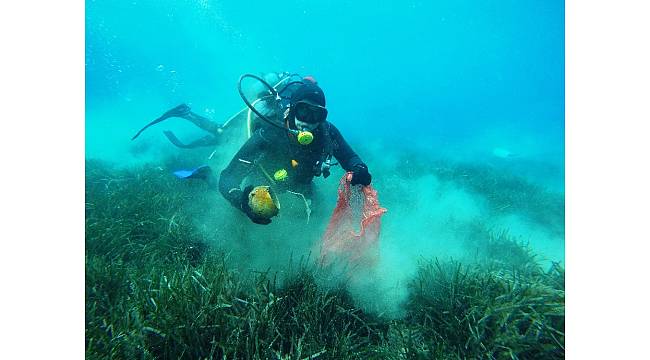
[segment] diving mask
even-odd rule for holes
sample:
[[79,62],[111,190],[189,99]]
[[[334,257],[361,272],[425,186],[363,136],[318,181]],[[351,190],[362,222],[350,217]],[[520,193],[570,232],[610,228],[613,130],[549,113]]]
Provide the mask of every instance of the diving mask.
[[323,106],[311,103],[304,101],[300,101],[295,104],[295,110],[296,122],[315,124],[325,121],[328,113],[327,109]]

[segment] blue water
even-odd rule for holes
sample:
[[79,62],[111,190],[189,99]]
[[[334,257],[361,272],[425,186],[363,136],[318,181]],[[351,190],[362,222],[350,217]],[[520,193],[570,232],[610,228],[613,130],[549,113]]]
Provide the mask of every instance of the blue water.
[[[230,1],[137,1],[86,1],[86,98],[89,115],[100,103],[116,104],[156,100],[159,110],[187,100],[203,108],[213,108],[217,119],[227,116],[241,105],[235,86],[239,75],[249,72],[288,71],[315,75],[326,92],[332,120],[351,141],[359,141],[366,137],[401,138],[417,133],[417,141],[449,146],[490,141],[499,146],[550,156],[561,162],[564,145],[564,1],[452,1],[387,1],[375,2],[331,1],[240,2]],[[87,126],[92,134],[93,118],[89,116]],[[146,119],[123,119],[119,120],[142,123]]]
[[[387,269],[413,269],[416,256],[458,255],[458,233],[447,225],[452,221],[456,230],[474,221],[486,221],[496,228],[505,228],[529,243],[547,260],[564,261],[564,237],[515,212],[504,215],[486,213],[484,196],[428,175],[410,181],[395,175],[411,165],[400,154],[418,154],[425,162],[439,160],[488,166],[525,179],[556,194],[564,195],[564,1],[281,1],[142,1],[86,0],[86,158],[104,158],[125,166],[142,162],[156,166],[162,154],[184,154],[162,137],[162,130],[170,128],[192,138],[202,133],[181,120],[149,129],[137,140],[151,145],[143,156],[130,140],[137,130],[166,110],[185,101],[198,113],[221,122],[244,106],[235,87],[240,74],[285,71],[314,76],[326,93],[329,117],[368,164],[387,213],[382,228],[382,254]],[[325,191],[330,191],[330,207],[335,200],[336,178],[318,182]],[[399,199],[407,198],[422,202],[405,204]],[[421,206],[425,211],[414,211],[414,206]]]

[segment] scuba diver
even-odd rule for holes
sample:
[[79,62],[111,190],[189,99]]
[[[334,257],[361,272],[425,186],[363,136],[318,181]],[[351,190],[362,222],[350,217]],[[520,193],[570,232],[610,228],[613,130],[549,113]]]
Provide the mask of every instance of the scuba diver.
[[[328,113],[324,93],[312,77],[305,77],[298,81],[289,82],[282,90],[277,91],[262,79],[254,75],[246,74],[241,77],[252,77],[263,83],[268,90],[265,96],[259,97],[257,101],[267,101],[265,115],[246,99],[241,89],[241,79],[239,90],[245,103],[266,125],[259,126],[251,133],[249,138],[221,173],[218,183],[218,188],[222,195],[236,208],[240,210],[256,224],[269,224],[273,216],[277,215],[279,206],[274,193],[286,191],[311,199],[313,178],[318,176],[329,177],[333,156],[348,174],[348,179],[352,185],[369,185],[372,178],[367,166],[348,144],[335,126],[326,120]],[[293,88],[290,96],[282,96],[289,87]],[[261,181],[269,185],[259,185]]]
[[[308,220],[310,212],[309,203],[313,197],[312,179],[319,176],[329,177],[331,167],[340,164],[348,174],[348,178],[352,185],[370,185],[371,176],[366,165],[347,143],[337,128],[326,120],[328,114],[324,93],[313,77],[284,72],[267,74],[262,77],[250,74],[243,74],[238,83],[240,96],[247,106],[221,125],[191,111],[189,106],[182,104],[168,111],[141,129],[131,140],[135,139],[146,129],[167,119],[175,117],[186,119],[210,134],[187,144],[183,143],[170,131],[163,131],[167,138],[176,146],[184,149],[218,145],[229,132],[241,137],[241,131],[235,130],[239,125],[246,124],[248,139],[217,178],[209,166],[204,165],[194,169],[174,171],[174,176],[183,179],[201,179],[206,181],[211,189],[219,190],[226,200],[249,217],[256,224],[269,224],[272,217],[278,215],[280,205],[276,194],[286,192],[301,196],[306,203]],[[254,101],[250,102],[242,88],[242,81],[247,78],[255,79],[263,86],[252,89],[257,95]],[[332,157],[339,162],[332,164]]]

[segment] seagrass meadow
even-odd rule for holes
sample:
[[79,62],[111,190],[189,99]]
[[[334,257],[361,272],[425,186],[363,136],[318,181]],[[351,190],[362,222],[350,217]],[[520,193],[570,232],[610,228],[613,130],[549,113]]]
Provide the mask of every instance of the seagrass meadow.
[[[85,355],[91,359],[559,359],[565,357],[565,5],[563,1],[358,1],[86,0],[85,5]],[[290,188],[277,192],[279,211],[266,226],[254,223],[218,191],[217,183],[230,162],[256,164],[277,156],[279,163],[264,168],[255,166],[234,187],[269,185],[271,175],[296,172],[318,174],[307,191]],[[315,129],[311,135],[324,149],[298,147],[281,156],[284,140],[273,140],[244,157],[240,151],[249,138],[249,130],[265,123],[293,136],[303,115],[331,123],[342,137]],[[338,212],[339,181],[355,166],[346,166],[344,141],[367,167],[362,176],[372,189],[353,188],[371,194],[376,211],[369,231],[351,246],[347,242],[368,197],[349,197],[350,211]],[[325,99],[301,116],[291,85],[317,83]],[[332,150],[332,163],[301,161],[303,151],[325,156]],[[272,111],[264,122],[253,103]]]
[[[198,182],[181,183],[166,171],[173,163],[172,159],[160,166],[119,167],[101,160],[86,160],[85,279],[85,352],[88,359],[538,359],[564,359],[564,269],[560,261],[543,261],[523,239],[481,221],[466,223],[462,238],[457,239],[467,257],[427,256],[412,259],[414,269],[402,284],[403,295],[392,313],[367,306],[368,300],[360,301],[350,279],[330,268],[320,266],[315,257],[301,256],[289,260],[284,266],[255,269],[242,265],[240,254],[231,252],[227,244],[246,243],[245,233],[206,231],[195,216],[211,206],[212,199],[206,195],[206,185]],[[516,210],[555,232],[563,232],[563,198],[528,183],[481,166],[447,163],[415,170],[418,176],[434,176],[468,191],[485,194],[487,211],[494,213]],[[378,184],[387,204],[391,203],[389,192]],[[419,237],[436,236],[421,231]],[[560,211],[541,211],[556,206]],[[217,239],[228,235],[229,243]]]

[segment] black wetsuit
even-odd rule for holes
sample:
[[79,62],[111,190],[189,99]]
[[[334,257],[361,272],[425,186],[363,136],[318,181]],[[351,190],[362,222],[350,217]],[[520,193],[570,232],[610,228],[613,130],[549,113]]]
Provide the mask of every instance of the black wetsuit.
[[[262,168],[272,177],[275,172],[282,169],[286,170],[288,175],[285,181],[277,184],[285,189],[302,193],[309,197],[311,190],[312,179],[316,176],[320,176],[322,163],[327,159],[328,155],[332,155],[346,171],[350,171],[356,166],[365,165],[344,139],[337,128],[325,120],[314,132],[314,141],[308,145],[302,145],[298,143],[295,137],[284,130],[272,127],[264,127],[257,130],[239,150],[229,164],[221,173],[219,181],[219,190],[225,198],[233,204],[236,208],[240,208],[242,182],[249,176],[254,178],[252,185],[261,185],[270,183],[263,175]],[[291,163],[298,163],[295,167]]]

